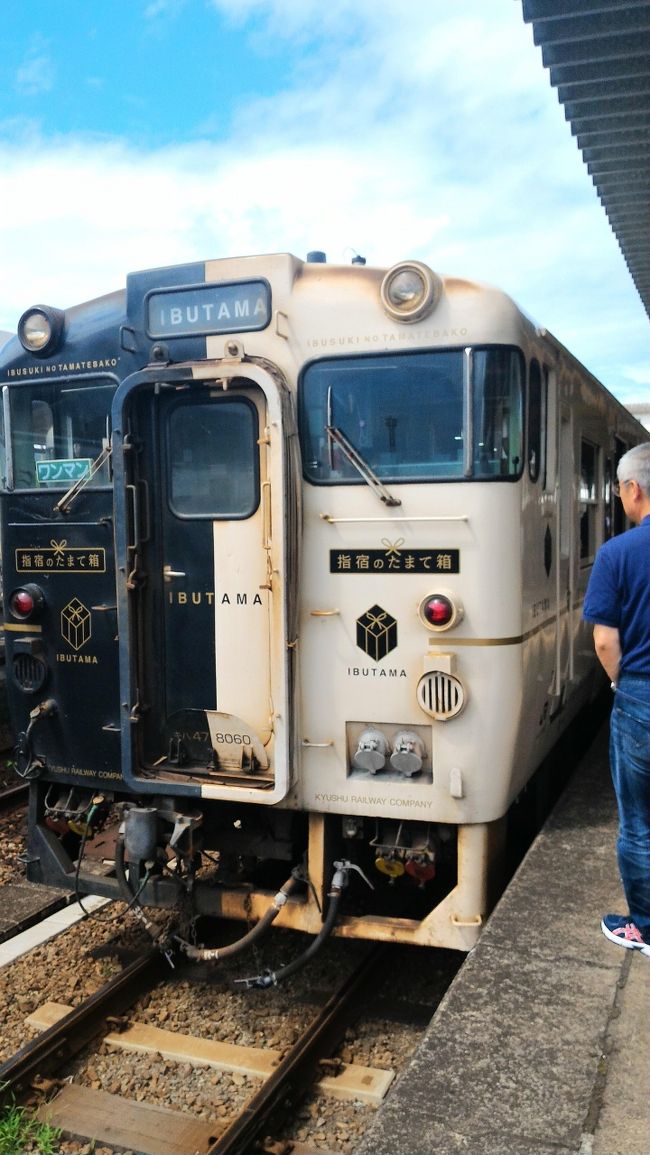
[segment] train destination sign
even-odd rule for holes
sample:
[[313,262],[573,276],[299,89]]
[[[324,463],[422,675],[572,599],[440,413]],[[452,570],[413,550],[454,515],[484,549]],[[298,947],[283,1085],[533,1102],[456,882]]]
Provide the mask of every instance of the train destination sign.
[[417,573],[460,573],[460,551],[456,549],[418,549],[404,548],[401,541],[393,544],[387,543],[386,549],[330,549],[330,573]]
[[271,292],[268,281],[257,279],[241,282],[210,284],[150,293],[147,300],[147,331],[151,338],[164,338],[263,330],[271,321]]

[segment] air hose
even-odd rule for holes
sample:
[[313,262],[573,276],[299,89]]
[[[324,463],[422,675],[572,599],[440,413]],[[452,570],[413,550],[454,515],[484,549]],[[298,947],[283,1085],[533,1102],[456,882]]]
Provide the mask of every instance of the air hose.
[[219,948],[205,948],[195,946],[186,941],[175,936],[175,940],[187,957],[195,961],[220,961],[237,955],[252,945],[264,935],[271,925],[288,899],[300,882],[299,872],[295,869],[289,878],[283,885],[273,899],[271,905],[254,926],[240,939],[232,943]]
[[308,948],[283,968],[276,972],[267,971],[257,976],[237,981],[249,988],[253,987],[266,989],[288,978],[304,966],[318,951],[331,935],[337,919],[343,891],[348,884],[349,869],[360,869],[347,862],[336,862],[334,874],[328,895],[329,900],[326,917],[318,934],[311,942]]

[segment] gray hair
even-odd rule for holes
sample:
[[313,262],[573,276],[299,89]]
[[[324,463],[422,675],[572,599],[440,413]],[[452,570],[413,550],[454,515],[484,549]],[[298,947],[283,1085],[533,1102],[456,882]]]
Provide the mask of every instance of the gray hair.
[[620,483],[627,481],[636,480],[646,495],[650,497],[650,441],[635,446],[629,450],[620,458],[617,468],[617,476]]

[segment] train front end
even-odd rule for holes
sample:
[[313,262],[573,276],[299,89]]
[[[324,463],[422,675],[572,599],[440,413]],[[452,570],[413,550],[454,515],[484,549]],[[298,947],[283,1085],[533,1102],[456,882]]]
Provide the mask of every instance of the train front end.
[[[387,272],[356,265],[345,268],[279,255],[152,270],[129,277],[126,291],[61,314],[43,307],[29,311],[0,365],[6,447],[2,507],[6,639],[19,773],[31,783],[28,872],[32,879],[136,902],[243,920],[272,918],[279,924],[319,935],[335,898],[334,934],[470,949],[487,913],[506,811],[532,760],[514,758],[522,737],[522,509],[526,323],[506,298],[461,281],[444,281],[418,262],[405,262]],[[556,650],[548,632],[548,684]],[[538,584],[553,581],[540,558]]]

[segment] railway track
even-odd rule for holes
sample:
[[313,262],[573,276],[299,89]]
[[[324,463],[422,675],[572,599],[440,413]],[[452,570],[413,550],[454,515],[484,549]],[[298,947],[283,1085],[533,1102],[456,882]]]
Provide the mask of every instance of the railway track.
[[17,807],[27,803],[29,786],[25,783],[20,783],[16,785],[7,786],[0,790],[0,812],[4,813],[12,810]]
[[[82,1135],[151,1155],[164,1155],[181,1150],[195,1150],[203,1155],[245,1155],[270,1134],[280,1135],[284,1124],[295,1115],[298,1104],[320,1080],[323,1089],[345,1097],[352,1095],[381,1097],[392,1080],[392,1073],[338,1063],[326,1064],[325,1079],[321,1065],[337,1047],[353,1016],[357,1018],[375,985],[387,948],[372,946],[285,1053],[269,1056],[267,1076],[255,1094],[244,1099],[237,1115],[225,1126],[217,1120],[196,1119],[168,1110],[162,1113],[153,1106],[66,1083],[55,1099],[39,1108],[39,1116],[68,1133]],[[159,951],[149,950],[124,968],[89,999],[74,1009],[57,1009],[61,1017],[0,1066],[0,1102],[28,1102],[44,1089],[50,1089],[75,1057],[117,1025],[108,1039],[119,1048],[121,1017],[144,994],[170,977],[169,963]],[[205,1056],[205,1041],[194,1039],[195,1049]],[[154,1045],[160,1045],[160,1036],[172,1034],[153,1030]],[[122,1045],[128,1050],[132,1043],[128,1028]],[[251,1048],[229,1048],[243,1051]]]
[[[190,1149],[205,1155],[252,1152],[259,1138],[280,1137],[297,1117],[300,1102],[317,1086],[321,1103],[324,1093],[349,1101],[342,1106],[358,1110],[361,1103],[377,1105],[393,1078],[393,1072],[330,1060],[352,1018],[357,1018],[390,970],[387,954],[391,948],[374,946],[368,950],[315,1016],[302,1008],[299,1036],[292,1039],[291,1030],[286,1030],[285,1045],[269,1053],[257,1048],[252,1058],[238,1056],[255,1049],[181,1036],[136,1022],[132,1027],[119,1017],[156,987],[162,993],[174,987],[164,981],[174,976],[163,954],[148,950],[77,1008],[57,1007],[53,1013],[61,1018],[47,1026],[47,1008],[27,1020],[44,1027],[38,1036],[0,1066],[0,1102],[26,1103],[35,1100],[73,1068],[75,1060],[88,1061],[87,1049],[118,1048],[122,1060],[141,1045],[145,1053],[166,1050],[181,1064],[184,1059],[213,1068],[223,1065],[222,1051],[228,1052],[224,1068],[267,1076],[252,1096],[247,1093],[248,1079],[243,1079],[238,1113],[225,1118],[193,1118],[186,1112],[174,1111],[66,1081],[55,1099],[39,1107],[39,1114],[65,1133],[93,1138],[119,1150],[129,1148],[145,1155],[164,1155]],[[195,1071],[206,1082],[217,1077],[209,1071]],[[268,1005],[269,992],[260,992],[261,1004]],[[212,1062],[211,1051],[220,1052]]]
[[245,1155],[264,1134],[278,1113],[292,1111],[299,1099],[304,1096],[315,1080],[319,1061],[329,1055],[339,1041],[352,1015],[358,1010],[384,952],[383,948],[375,946],[366,955],[354,972],[339,988],[260,1089],[251,1099],[236,1119],[210,1148],[209,1155]]
[[[357,946],[333,939],[323,951],[334,951],[334,966],[303,969],[285,988],[232,994],[241,1016],[262,1023],[268,1006],[276,1027],[271,1030],[241,1032],[229,1007],[215,996],[219,984],[232,992],[232,980],[256,967],[262,974],[268,960],[290,962],[289,932],[278,932],[276,941],[238,963],[234,970],[193,966],[195,990],[200,988],[199,1013],[183,1000],[170,1012],[161,1000],[147,1005],[146,998],[154,983],[167,992],[174,990],[169,967],[160,952],[148,952],[151,962],[129,964],[99,992],[73,1011],[70,1007],[84,983],[69,1000],[63,991],[47,993],[38,968],[30,968],[20,1001],[32,1013],[31,990],[39,991],[38,999],[59,998],[58,1023],[25,1015],[42,1034],[0,1066],[0,1087],[19,1102],[43,1096],[44,1080],[71,1079],[57,1098],[40,1106],[67,1135],[86,1136],[86,1147],[66,1145],[65,1151],[87,1150],[87,1139],[96,1139],[118,1151],[127,1149],[153,1155],[195,1150],[203,1155],[231,1152],[247,1155],[271,1134],[277,1139],[272,1155],[301,1149],[295,1139],[321,1150],[350,1152],[368,1125],[368,1109],[346,1104],[335,1125],[329,1099],[313,1091],[323,1063],[339,1047],[334,1065],[325,1064],[331,1081],[341,1083],[342,1064],[386,1075],[387,1068],[400,1069],[399,1045],[393,1047],[396,1022],[413,1024],[412,1049],[461,960],[450,966],[448,977],[440,980],[434,1001],[425,981],[418,994],[412,975],[426,976],[446,953],[411,950],[417,958],[414,971],[402,971],[390,946],[384,972],[392,981],[379,984],[387,1044],[384,1052],[338,1046],[346,1021],[321,993],[337,984],[350,959],[341,964],[343,947]],[[277,1026],[300,1003],[311,1030],[294,1034]],[[72,943],[47,969],[65,969],[84,952]],[[0,1016],[6,1024],[9,1006],[16,1002],[14,984],[8,979],[4,1004],[0,971]],[[348,1003],[358,1015],[364,980],[350,977]],[[146,1034],[149,1061],[136,1073],[140,1058],[133,1036]],[[249,1065],[222,1059],[229,1046],[232,1052],[257,1051]],[[184,1084],[190,1091],[175,1097],[163,1083],[170,1067],[169,1083]],[[213,1056],[202,1066],[197,1066],[197,1051],[209,1050]],[[136,1000],[140,1004],[129,1026],[123,1018]],[[97,1045],[105,1052],[99,1060],[85,1054]],[[250,1095],[250,1079],[263,1080],[262,1085]],[[378,955],[376,963],[367,962],[370,974],[382,966]],[[313,1018],[312,1009],[324,1001],[326,1006]],[[115,1120],[125,1127],[116,1131]]]
[[[144,1107],[158,1135],[166,1135],[173,1120],[202,1141],[175,1141],[167,1150],[207,1152],[234,1122],[237,1113],[300,1040],[304,1025],[315,1017],[368,946],[339,939],[331,939],[311,962],[282,984],[261,990],[246,977],[286,966],[304,953],[304,935],[275,930],[254,950],[223,965],[181,963],[173,971],[163,964],[163,981],[153,988],[147,982],[131,1009],[109,1002],[104,1012],[95,998],[91,1003],[107,1027],[76,1029],[74,1016],[63,1024],[64,1042],[58,1045],[54,1031],[25,1049],[23,1045],[32,1030],[45,1031],[96,992],[124,963],[151,946],[139,920],[118,905],[80,922],[0,968],[0,1063],[8,1093],[44,1106],[45,1090],[63,1078],[65,1094],[52,1121],[69,1135],[60,1149],[70,1155],[87,1151],[89,1137],[113,1150],[153,1151],[143,1134],[137,1143],[114,1129],[115,1119],[138,1129],[138,1114]],[[461,956],[389,945],[383,965],[379,960],[368,1010],[347,1028],[332,1060],[317,1065],[322,1077],[304,1096],[284,1090],[291,1107],[286,1123],[273,1120],[273,1132],[280,1140],[343,1153],[353,1151],[393,1077],[407,1063],[438,1002],[460,964]],[[215,935],[209,945],[220,945],[238,932],[228,924],[210,924],[199,931]],[[12,1064],[20,1047],[22,1068]],[[198,1066],[197,1048],[208,1059]],[[358,1012],[361,1000],[356,994],[352,1002]]]
[[101,1032],[108,1016],[120,1014],[131,1005],[143,991],[164,977],[165,960],[159,951],[150,950],[140,956],[109,981],[96,993],[25,1045],[13,1056],[0,1065],[0,1103],[5,1105],[12,1101],[21,1102],[31,1091],[34,1080],[50,1076]]

